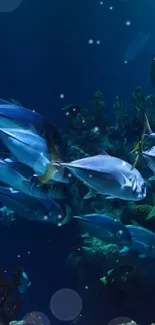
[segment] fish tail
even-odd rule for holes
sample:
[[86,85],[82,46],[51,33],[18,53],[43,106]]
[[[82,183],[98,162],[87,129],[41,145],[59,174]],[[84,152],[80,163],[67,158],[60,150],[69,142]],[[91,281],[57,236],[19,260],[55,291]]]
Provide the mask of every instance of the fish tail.
[[136,157],[134,162],[131,168],[132,171],[135,167],[136,167],[140,157],[142,155],[143,149],[144,140],[145,134],[145,124],[144,127],[142,135],[140,141],[139,141],[131,152],[132,153],[136,153]]
[[49,159],[50,163],[47,168],[46,172],[42,176],[38,177],[40,184],[39,186],[41,186],[45,184],[54,177],[54,176],[58,171],[58,170],[61,166],[62,161],[57,150],[51,140],[49,144],[47,141],[49,155]]

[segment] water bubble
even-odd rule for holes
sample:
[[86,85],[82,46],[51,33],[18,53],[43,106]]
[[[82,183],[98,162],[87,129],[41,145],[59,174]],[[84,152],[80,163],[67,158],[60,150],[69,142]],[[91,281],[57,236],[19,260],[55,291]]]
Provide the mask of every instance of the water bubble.
[[64,288],[56,292],[55,293],[52,297],[50,303],[50,308],[54,316],[58,319],[62,321],[71,321],[75,319],[81,312],[82,308],[82,300],[78,293],[75,291],[71,289]]
[[23,0],[0,0],[0,12],[9,12],[13,11],[19,7],[22,1]]
[[122,316],[123,317],[118,317],[114,319],[113,319],[106,325],[126,325],[128,323],[132,322],[131,318],[124,317]]
[[24,325],[51,325],[49,320],[47,316],[44,313],[36,311],[32,311],[31,313],[27,313],[24,317],[23,319],[24,321]]

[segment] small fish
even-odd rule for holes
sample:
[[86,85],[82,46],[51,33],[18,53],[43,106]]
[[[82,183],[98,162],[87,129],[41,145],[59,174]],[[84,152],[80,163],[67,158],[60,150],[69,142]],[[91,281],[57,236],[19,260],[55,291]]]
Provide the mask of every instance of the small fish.
[[3,207],[1,208],[0,209],[0,219],[3,225],[9,228],[10,228],[10,227],[15,220],[16,220],[14,215],[15,215],[14,211],[12,211],[6,208],[7,207]]
[[123,248],[120,252],[122,255],[122,253],[126,253],[130,251],[134,251],[137,252],[140,258],[144,258],[146,257],[150,258],[155,259],[155,233],[145,228],[139,226],[131,225],[127,225],[126,227],[130,233],[131,237],[131,245],[132,246]]
[[12,211],[18,216],[27,219],[36,221],[40,221],[46,223],[52,223],[56,225],[58,225],[61,220],[65,217],[63,212],[60,206],[54,200],[50,199],[40,199],[40,200],[36,198],[17,191],[13,191],[9,188],[0,187],[0,201],[3,205],[3,206]]
[[19,287],[18,285],[18,289],[21,294],[25,294],[27,290],[27,288],[31,286],[31,282],[30,282],[27,274],[23,271],[21,275]]
[[146,195],[146,188],[145,183],[143,178],[137,169],[131,170],[132,166],[128,163],[118,158],[110,156],[105,152],[101,154],[96,156],[81,159],[74,161],[70,163],[59,163],[59,165],[68,169],[80,180],[89,188],[89,193],[83,198],[86,199],[96,196],[97,192],[99,194],[107,195],[109,199],[118,198],[124,200],[129,200],[136,201],[144,199]]
[[96,237],[108,243],[113,243],[122,246],[130,246],[130,244],[131,238],[130,233],[126,227],[119,221],[118,220],[106,215],[94,214],[87,214],[89,215],[77,216],[73,216],[73,218],[77,220],[84,230],[84,231],[88,232],[88,234],[94,237]]

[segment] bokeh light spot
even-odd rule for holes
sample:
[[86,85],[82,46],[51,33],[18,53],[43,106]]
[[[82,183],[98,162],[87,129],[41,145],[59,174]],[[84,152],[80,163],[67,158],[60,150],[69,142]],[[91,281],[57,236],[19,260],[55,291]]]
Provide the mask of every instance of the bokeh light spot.
[[0,12],[9,12],[13,11],[19,7],[22,1],[23,0],[0,0]]
[[64,288],[56,292],[55,293],[52,297],[50,303],[50,307],[51,311],[56,318],[62,321],[71,321],[75,319],[81,313],[82,307],[82,300],[78,293],[75,291],[71,289]]
[[114,319],[113,319],[106,325],[126,325],[124,324],[128,323],[132,322],[131,318],[124,317],[122,316],[123,317],[118,317]]
[[44,313],[36,311],[32,311],[31,313],[27,313],[23,318],[24,322],[24,325],[51,325],[50,321],[46,315]]

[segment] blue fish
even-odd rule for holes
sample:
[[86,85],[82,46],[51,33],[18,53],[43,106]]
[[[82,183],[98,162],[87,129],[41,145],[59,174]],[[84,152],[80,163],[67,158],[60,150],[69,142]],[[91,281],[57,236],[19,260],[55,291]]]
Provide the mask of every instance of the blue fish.
[[72,217],[76,219],[88,234],[94,237],[96,237],[104,241],[104,242],[113,243],[123,246],[125,246],[123,245],[129,246],[131,242],[131,238],[129,230],[119,221],[118,220],[106,215],[98,214],[87,214],[89,215],[76,216]]
[[19,286],[18,287],[19,292],[22,294],[26,293],[28,287],[31,286],[31,282],[30,282],[27,274],[23,271],[21,275],[20,282]]
[[30,196],[26,195],[23,193],[17,191],[13,191],[9,188],[0,187],[0,201],[3,205],[3,206],[12,211],[14,211],[14,213],[20,217],[31,220],[44,222],[45,223],[52,223],[56,225],[58,225],[61,219],[63,220],[64,216],[63,212],[61,208],[54,200],[50,199],[42,199],[38,200],[37,198]]
[[35,196],[33,197],[40,198],[54,198],[59,199],[63,198],[62,191],[62,187],[60,183],[57,183],[57,187],[55,187],[55,183],[54,182],[50,184],[44,184],[44,185],[40,187],[40,183],[37,177],[33,177],[33,170],[28,166],[22,163],[18,162],[11,161],[10,159],[0,159],[0,181],[9,186],[28,195]]
[[126,248],[126,247],[119,252],[122,253],[126,253],[130,251],[134,251],[138,253],[140,258],[144,258],[146,257],[150,258],[155,259],[155,233],[145,228],[139,226],[133,225],[127,225],[126,228],[129,232],[131,236],[131,246]]
[[61,144],[62,142],[61,134],[58,130],[55,125],[54,125],[47,119],[38,113],[36,113],[36,112],[26,108],[16,101],[14,100],[11,102],[1,99],[0,100],[0,128],[18,128],[18,127],[27,129],[28,125],[32,125],[37,131],[40,136],[51,139],[56,142],[57,145]]

